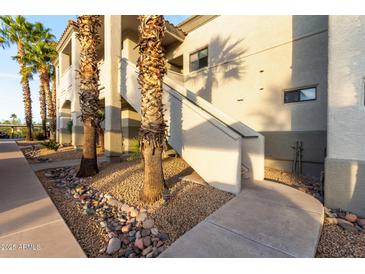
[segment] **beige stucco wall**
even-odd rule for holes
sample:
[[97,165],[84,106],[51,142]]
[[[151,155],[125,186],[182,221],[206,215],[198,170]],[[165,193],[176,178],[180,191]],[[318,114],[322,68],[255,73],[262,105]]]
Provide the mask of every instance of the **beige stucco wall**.
[[[327,16],[219,16],[188,34],[182,45],[174,48],[169,48],[168,59],[184,54],[184,64],[185,86],[189,89],[211,102],[230,115],[258,131],[309,130],[326,130],[326,102],[327,46]],[[283,90],[309,85],[318,85],[318,101],[301,103],[283,104]],[[209,68],[196,72],[189,72],[189,55],[193,52],[208,45],[209,59]]]
[[339,207],[353,211],[365,217],[365,146],[363,145],[365,134],[364,78],[365,74],[365,16],[330,16],[329,23],[329,48],[328,125],[328,156],[326,160],[325,202],[328,207]]

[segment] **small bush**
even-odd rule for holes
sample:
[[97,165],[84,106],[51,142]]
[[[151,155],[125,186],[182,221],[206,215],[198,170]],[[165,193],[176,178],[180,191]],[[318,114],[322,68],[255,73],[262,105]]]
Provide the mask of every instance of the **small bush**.
[[46,136],[43,136],[45,135],[41,132],[36,133],[34,134],[34,138],[37,140],[46,140]]
[[50,141],[44,142],[42,144],[43,146],[50,150],[58,151],[57,150],[59,149],[60,145],[59,143],[53,140],[48,140]]

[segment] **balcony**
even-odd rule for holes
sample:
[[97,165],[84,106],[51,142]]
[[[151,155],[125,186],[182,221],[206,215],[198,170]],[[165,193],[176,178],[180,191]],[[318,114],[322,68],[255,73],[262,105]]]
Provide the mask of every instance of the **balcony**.
[[71,92],[73,72],[73,66],[69,66],[62,74],[60,79],[58,89],[60,92],[60,96],[64,98],[66,100],[70,100],[71,98]]

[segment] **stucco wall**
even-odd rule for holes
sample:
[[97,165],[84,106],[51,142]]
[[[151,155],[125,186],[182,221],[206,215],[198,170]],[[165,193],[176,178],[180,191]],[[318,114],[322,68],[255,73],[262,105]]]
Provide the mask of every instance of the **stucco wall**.
[[365,161],[365,146],[363,145],[365,134],[364,80],[365,74],[365,16],[329,16],[329,43],[328,108],[328,156],[326,160],[325,204],[330,207],[339,207],[356,212],[365,216]]
[[330,23],[329,70],[328,135],[328,158],[350,159],[365,160],[365,146],[360,144],[364,143],[365,131],[365,117],[364,94],[365,60],[365,16],[330,16]]
[[[326,130],[327,66],[327,16],[220,16],[188,34],[183,44],[176,48],[169,48],[168,58],[172,58],[184,54],[184,64],[185,86],[220,108],[228,114],[241,121],[258,131],[285,131],[322,130]],[[308,85],[318,85],[318,100],[310,102],[283,104],[283,90]],[[189,55],[196,50],[208,45],[209,57],[209,67],[196,72],[189,72]]]
[[[219,16],[189,33],[181,45],[174,45],[168,49],[167,56],[170,59],[183,55],[184,59],[184,85],[188,89],[211,102],[225,113],[265,135],[265,153],[267,166],[278,167],[290,171],[294,153],[291,147],[298,140],[302,141],[305,148],[305,155],[303,160],[307,163],[304,167],[304,174],[319,176],[324,162],[326,142],[327,114],[327,68],[328,16]],[[317,85],[317,101],[284,104],[284,90],[307,86]],[[208,45],[208,68],[203,69],[196,72],[189,72],[189,55],[193,52]],[[285,160],[276,164],[274,160]]]

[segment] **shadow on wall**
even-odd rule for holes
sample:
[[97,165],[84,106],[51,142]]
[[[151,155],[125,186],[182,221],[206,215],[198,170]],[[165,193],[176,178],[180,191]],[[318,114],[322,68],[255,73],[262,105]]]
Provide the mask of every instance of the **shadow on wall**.
[[[208,67],[196,72],[191,72],[185,79],[185,81],[196,81],[196,78],[203,79],[204,83],[201,88],[195,93],[212,104],[212,89],[219,89],[220,81],[226,82],[229,79],[234,79],[238,80],[242,78],[245,71],[244,59],[239,58],[247,52],[247,48],[242,48],[243,39],[238,40],[234,43],[230,43],[231,39],[231,35],[225,39],[218,36],[213,38],[209,44],[208,52]],[[218,74],[223,79],[221,80],[218,78]]]

